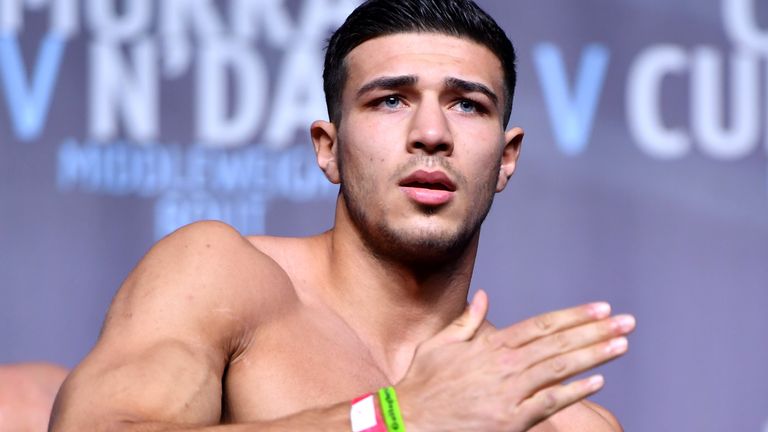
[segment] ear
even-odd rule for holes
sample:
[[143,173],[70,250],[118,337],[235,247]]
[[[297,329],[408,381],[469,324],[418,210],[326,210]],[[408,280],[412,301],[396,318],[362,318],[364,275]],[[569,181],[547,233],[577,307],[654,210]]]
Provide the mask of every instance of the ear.
[[330,182],[337,184],[340,182],[340,178],[337,161],[337,131],[335,125],[327,121],[319,120],[312,123],[310,131],[318,165]]
[[506,186],[510,178],[514,174],[519,156],[524,135],[524,131],[520,128],[516,127],[505,132],[505,146],[502,153],[499,174],[497,183],[496,192],[501,192]]

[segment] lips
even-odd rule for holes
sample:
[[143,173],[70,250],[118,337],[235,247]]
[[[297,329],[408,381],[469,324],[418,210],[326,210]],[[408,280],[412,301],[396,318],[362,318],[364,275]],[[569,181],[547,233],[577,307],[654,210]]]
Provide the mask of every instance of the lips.
[[417,170],[400,181],[399,185],[405,194],[414,201],[419,204],[429,206],[436,206],[445,204],[450,201],[453,197],[456,187],[453,181],[443,171],[437,171],[429,172],[422,170]]
[[417,170],[402,180],[398,185],[405,187],[415,187],[434,190],[441,190],[453,192],[457,189],[455,185],[446,174],[441,171],[428,172],[423,170]]

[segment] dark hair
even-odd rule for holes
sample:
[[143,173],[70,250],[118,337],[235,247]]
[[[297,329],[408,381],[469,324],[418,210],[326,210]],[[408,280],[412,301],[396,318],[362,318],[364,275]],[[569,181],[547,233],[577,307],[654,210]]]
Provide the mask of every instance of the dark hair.
[[337,125],[341,118],[341,96],[347,78],[346,57],[355,47],[369,40],[377,37],[401,33],[418,32],[429,32],[467,38],[488,48],[499,58],[504,72],[505,94],[504,124],[506,125],[510,116],[516,81],[515,61],[516,57],[513,45],[504,32],[492,18],[471,0],[368,0],[354,10],[344,23],[329,39],[325,57],[323,77],[326,102],[330,120]]

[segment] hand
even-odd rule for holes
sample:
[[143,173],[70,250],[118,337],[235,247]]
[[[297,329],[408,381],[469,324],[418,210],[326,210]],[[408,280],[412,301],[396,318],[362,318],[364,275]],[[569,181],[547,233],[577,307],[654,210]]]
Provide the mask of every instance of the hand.
[[610,306],[604,303],[595,303],[541,315],[503,329],[478,332],[487,315],[488,303],[486,294],[480,290],[475,296],[464,314],[438,334],[421,345],[406,376],[396,387],[406,425],[411,432],[444,431],[524,432],[544,419],[598,391],[604,384],[602,376],[598,375],[565,384],[564,380],[618,357],[627,351],[627,340],[624,336],[634,329],[635,319],[628,315],[610,316]]

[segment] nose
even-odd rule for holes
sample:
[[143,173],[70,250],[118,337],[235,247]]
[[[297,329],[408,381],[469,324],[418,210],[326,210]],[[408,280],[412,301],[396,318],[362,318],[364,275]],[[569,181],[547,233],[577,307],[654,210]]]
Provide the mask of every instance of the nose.
[[408,151],[411,153],[417,153],[422,152],[431,155],[439,154],[445,156],[451,156],[454,144],[452,135],[446,114],[440,105],[437,101],[422,101],[412,116],[408,138]]

